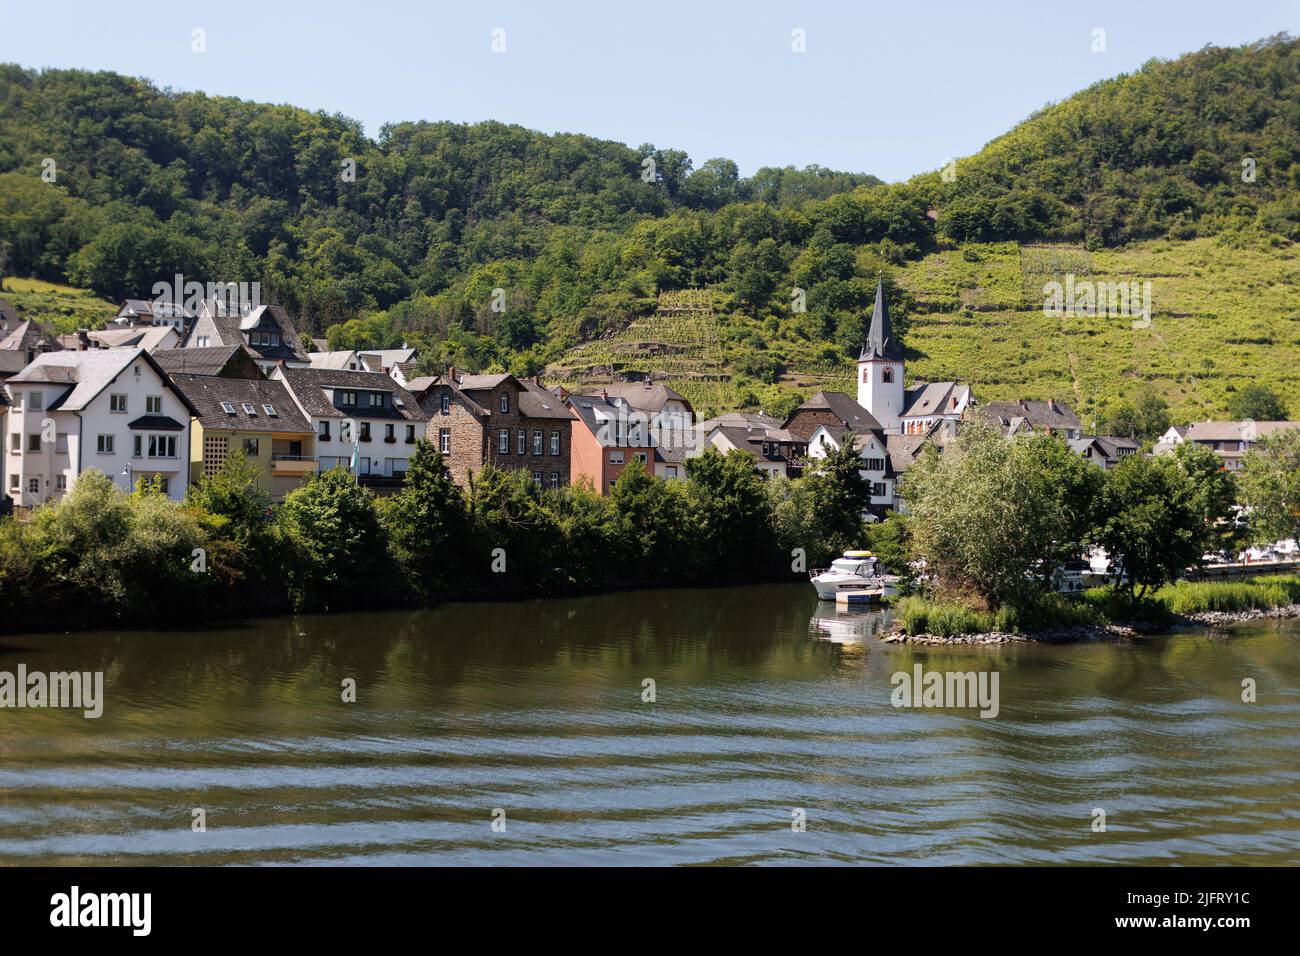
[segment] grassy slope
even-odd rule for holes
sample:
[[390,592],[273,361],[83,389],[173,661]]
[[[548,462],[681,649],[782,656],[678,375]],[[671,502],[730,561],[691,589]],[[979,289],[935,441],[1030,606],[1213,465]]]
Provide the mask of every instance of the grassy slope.
[[117,312],[117,305],[99,297],[89,291],[34,279],[6,277],[0,285],[0,293],[16,310],[20,319],[33,319],[52,333],[69,333],[79,328],[100,329]]

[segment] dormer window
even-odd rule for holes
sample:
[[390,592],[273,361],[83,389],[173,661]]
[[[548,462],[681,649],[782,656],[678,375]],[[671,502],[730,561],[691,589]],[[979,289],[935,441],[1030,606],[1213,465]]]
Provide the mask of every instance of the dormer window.
[[269,404],[263,404],[263,409],[268,417],[278,417],[277,413],[273,405]]
[[223,401],[221,404],[222,410],[229,415],[236,415],[236,410],[233,404],[227,401]]
[[444,393],[441,397],[441,414],[449,414],[450,408],[450,398],[449,393]]
[[257,417],[256,410],[252,404],[248,403],[243,403],[242,406],[244,412],[251,417]]

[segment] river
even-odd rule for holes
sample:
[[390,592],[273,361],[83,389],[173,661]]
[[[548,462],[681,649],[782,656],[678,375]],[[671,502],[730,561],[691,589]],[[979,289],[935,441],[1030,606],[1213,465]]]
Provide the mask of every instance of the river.
[[[450,605],[426,611],[271,619],[191,632],[96,632],[0,637],[0,671],[103,671],[104,713],[96,720],[70,710],[0,709],[0,864],[463,864],[928,863],[1296,864],[1300,857],[1300,624],[1273,622],[1115,644],[917,648],[871,640],[881,614],[835,613],[802,584],[707,590],[663,590],[516,603]],[[982,719],[976,709],[892,707],[891,674],[925,668],[998,673],[998,716]],[[1258,701],[1242,702],[1242,681],[1256,681]],[[355,681],[356,702],[341,700],[348,679]]]

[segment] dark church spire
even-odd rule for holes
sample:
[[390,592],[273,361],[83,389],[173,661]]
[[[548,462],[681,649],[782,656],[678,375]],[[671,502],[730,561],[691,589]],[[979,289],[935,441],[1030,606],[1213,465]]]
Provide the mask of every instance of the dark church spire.
[[860,360],[873,359],[883,359],[897,361],[903,361],[902,350],[894,335],[883,285],[883,273],[878,281],[871,323],[867,338],[860,355]]

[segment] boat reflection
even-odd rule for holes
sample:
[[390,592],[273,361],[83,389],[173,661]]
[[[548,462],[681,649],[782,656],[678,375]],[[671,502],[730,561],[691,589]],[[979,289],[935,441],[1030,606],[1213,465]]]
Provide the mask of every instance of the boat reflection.
[[830,607],[827,603],[821,603],[809,622],[809,633],[820,639],[844,645],[863,644],[883,631],[890,621],[889,615],[879,610],[870,610],[839,606]]

